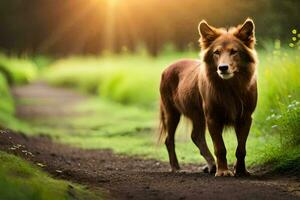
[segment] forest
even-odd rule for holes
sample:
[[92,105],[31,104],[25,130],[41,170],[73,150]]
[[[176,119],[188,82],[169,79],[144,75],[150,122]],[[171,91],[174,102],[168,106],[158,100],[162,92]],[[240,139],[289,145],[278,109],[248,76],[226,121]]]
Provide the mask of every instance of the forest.
[[[95,200],[100,199],[282,199],[300,199],[300,190],[300,67],[300,1],[296,0],[221,0],[217,1],[205,0],[143,0],[2,0],[0,4],[0,199],[44,200],[63,199]],[[258,58],[257,73],[258,99],[247,143],[246,163],[251,177],[216,177],[201,170],[206,163],[191,139],[192,126],[188,119],[182,117],[176,133],[176,151],[183,170],[171,173],[166,145],[157,143],[158,135],[160,99],[159,87],[163,71],[172,63],[181,59],[202,59],[198,27],[200,21],[204,19],[213,27],[229,29],[243,23],[248,17],[255,23],[256,50]],[[228,169],[233,170],[236,157],[237,140],[234,129],[227,128],[222,135],[227,151]],[[210,151],[214,153],[214,144],[207,129],[206,138]]]

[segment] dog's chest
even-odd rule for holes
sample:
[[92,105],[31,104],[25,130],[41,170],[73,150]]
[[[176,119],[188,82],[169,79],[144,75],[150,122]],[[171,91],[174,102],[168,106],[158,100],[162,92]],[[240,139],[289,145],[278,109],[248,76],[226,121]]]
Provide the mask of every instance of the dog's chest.
[[228,91],[230,92],[225,92],[218,94],[212,95],[208,98],[205,100],[207,100],[206,104],[207,106],[206,111],[210,116],[223,123],[226,125],[230,125],[235,123],[237,119],[241,117],[243,113],[244,107],[243,98],[235,93]]

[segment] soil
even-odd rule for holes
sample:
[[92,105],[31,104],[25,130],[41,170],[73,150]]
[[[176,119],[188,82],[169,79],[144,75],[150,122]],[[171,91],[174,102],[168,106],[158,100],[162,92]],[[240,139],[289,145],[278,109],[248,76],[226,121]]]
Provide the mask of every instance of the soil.
[[[107,199],[169,199],[173,200],[194,199],[289,199],[300,199],[300,179],[296,176],[285,176],[273,174],[261,175],[260,171],[256,170],[252,176],[247,178],[225,177],[216,177],[199,171],[199,165],[195,164],[183,165],[184,171],[176,173],[169,172],[169,164],[164,162],[116,154],[111,151],[106,149],[96,150],[86,150],[56,143],[47,137],[30,137],[20,133],[16,133],[8,130],[0,132],[0,150],[8,152],[19,156],[37,165],[54,177],[68,180],[85,185],[92,190],[104,189]],[[87,98],[68,90],[53,88],[41,83],[36,83],[28,86],[16,88],[14,91],[16,98],[34,98],[36,101],[47,100],[44,106],[34,106],[26,105],[18,107],[18,115],[26,118],[74,114],[68,108],[79,101],[83,101]],[[49,109],[49,105],[51,105],[55,109]],[[58,111],[60,107],[64,111]]]

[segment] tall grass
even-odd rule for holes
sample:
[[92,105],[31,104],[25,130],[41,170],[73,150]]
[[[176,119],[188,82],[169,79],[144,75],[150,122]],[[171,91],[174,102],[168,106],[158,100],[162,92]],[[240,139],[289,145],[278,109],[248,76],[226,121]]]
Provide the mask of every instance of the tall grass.
[[[92,94],[96,94],[108,99],[126,104],[132,104],[146,106],[148,107],[156,104],[158,97],[158,89],[161,70],[175,59],[179,59],[182,55],[178,54],[163,56],[157,60],[147,55],[132,55],[112,56],[88,58],[76,57],[59,60],[51,65],[45,72],[45,77],[52,85],[73,87]],[[195,57],[198,53],[186,53],[186,57]]]
[[36,66],[30,59],[14,57],[10,57],[0,53],[0,127],[5,125],[7,127],[13,127],[18,123],[14,116],[15,112],[15,103],[11,94],[10,89],[10,85],[16,85],[25,84],[33,80],[37,77],[38,71]]
[[282,133],[286,132],[296,136],[300,134],[294,134],[295,130],[291,124],[300,119],[299,111],[300,107],[299,103],[300,99],[300,81],[299,77],[300,71],[299,65],[300,61],[299,51],[285,50],[278,50],[270,54],[260,54],[261,62],[259,68],[259,96],[258,107],[255,116],[255,124],[266,133]]
[[36,78],[37,74],[37,69],[35,64],[30,60],[25,58],[11,57],[5,56],[4,54],[0,54],[0,73],[2,73],[6,78],[9,84],[22,84],[27,83],[31,81]]
[[14,102],[12,96],[11,96],[7,81],[5,78],[5,76],[0,73],[0,118],[4,118],[6,115],[10,115],[9,116],[13,114],[15,110],[14,106]]

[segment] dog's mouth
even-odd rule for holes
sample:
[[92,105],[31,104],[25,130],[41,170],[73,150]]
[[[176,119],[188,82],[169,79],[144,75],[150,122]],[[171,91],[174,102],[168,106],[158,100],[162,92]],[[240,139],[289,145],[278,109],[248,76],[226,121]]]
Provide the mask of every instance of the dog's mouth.
[[231,79],[234,75],[234,73],[227,72],[223,72],[219,71],[217,72],[220,77],[225,80]]

